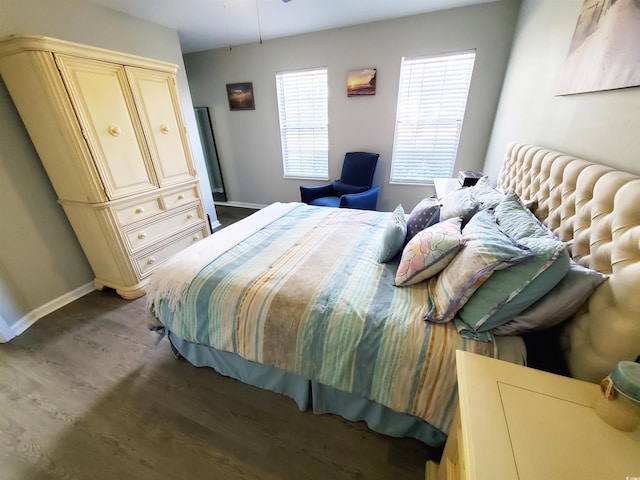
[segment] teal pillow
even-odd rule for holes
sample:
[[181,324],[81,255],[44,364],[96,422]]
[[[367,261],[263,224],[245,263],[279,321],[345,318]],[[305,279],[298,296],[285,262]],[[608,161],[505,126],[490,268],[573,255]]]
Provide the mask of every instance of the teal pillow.
[[527,248],[520,245],[511,238],[498,226],[492,213],[488,210],[483,210],[473,216],[469,222],[462,230],[465,245],[439,275],[432,277],[428,280],[429,302],[429,310],[424,319],[436,323],[443,323],[452,319],[456,313],[479,287],[497,270],[504,269],[510,265],[524,261],[534,254]]
[[401,250],[403,246],[407,232],[407,224],[405,214],[402,205],[398,205],[388,219],[383,230],[378,249],[378,255],[377,260],[381,263],[386,263],[395,257]]
[[569,270],[563,279],[550,291],[535,303],[506,323],[496,328],[491,332],[497,335],[520,335],[528,332],[550,328],[566,320],[576,313],[597,287],[609,277],[605,275],[571,261]]
[[541,298],[563,279],[569,268],[570,259],[565,244],[559,240],[526,209],[521,205],[516,195],[510,192],[496,208],[495,213],[498,224],[512,237],[535,253],[534,257],[528,261],[497,272],[480,287],[458,313],[461,319],[470,327],[479,332],[487,331],[504,324]]
[[546,228],[535,216],[530,210],[523,205],[517,195],[513,192],[508,192],[495,210],[495,215],[500,226],[511,236],[517,240],[529,237],[547,237],[555,235]]

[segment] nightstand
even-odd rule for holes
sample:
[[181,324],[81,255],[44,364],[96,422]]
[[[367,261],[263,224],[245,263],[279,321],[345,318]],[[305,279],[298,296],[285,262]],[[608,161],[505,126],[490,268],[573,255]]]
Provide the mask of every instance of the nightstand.
[[439,200],[452,191],[457,189],[462,188],[460,184],[456,178],[435,178],[433,179],[436,196]]
[[597,416],[591,407],[600,392],[598,385],[556,375],[463,351],[457,351],[457,368],[459,395],[459,407],[440,464],[428,461],[426,475],[427,480],[443,479],[532,480],[576,479],[621,480],[640,478],[640,428],[631,433],[621,432],[608,425]]

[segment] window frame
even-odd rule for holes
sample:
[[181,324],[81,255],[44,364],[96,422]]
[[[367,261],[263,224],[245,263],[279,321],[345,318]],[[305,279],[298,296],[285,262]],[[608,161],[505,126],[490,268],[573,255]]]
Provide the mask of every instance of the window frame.
[[[421,154],[419,149],[413,149],[410,159],[405,153],[403,160],[399,160],[398,149],[410,144],[407,140],[411,140],[414,144],[429,137],[425,135],[421,136],[417,134],[411,136],[406,133],[407,128],[436,130],[444,125],[457,125],[457,132],[454,139],[450,136],[440,137],[454,140],[450,149],[449,163],[440,162],[442,166],[448,168],[448,173],[445,177],[451,177],[455,168],[458,152],[459,143],[463,128],[477,53],[475,49],[450,52],[402,57],[401,66],[392,153],[389,177],[389,184],[398,185],[433,186],[433,178],[440,178],[444,175],[432,174],[431,178],[424,176],[415,181],[410,181],[406,172],[409,168],[412,160],[417,163]],[[426,88],[424,84],[435,84],[434,78],[446,81],[449,73],[446,66],[438,73],[439,77],[428,77],[429,70],[436,71],[425,64],[435,61],[434,63],[452,57],[460,57],[460,61],[466,60],[465,71],[467,75],[464,82],[464,92],[461,92],[459,87],[451,88],[434,88],[429,91],[434,98],[438,98],[442,101],[444,96],[449,95],[453,97],[462,95],[463,101],[457,105],[458,109],[455,113],[457,119],[453,119],[454,115],[443,115],[440,102],[438,108],[438,114],[428,119],[425,115],[420,116],[417,112],[426,109],[425,105],[430,101],[425,95],[433,85]],[[405,70],[411,67],[410,63],[422,63],[423,74],[416,80],[411,78],[412,71]],[[416,105],[406,104],[407,100],[419,93],[420,97]],[[431,138],[438,140],[438,135],[436,131]],[[417,83],[422,85],[422,90],[416,90]],[[429,169],[422,167],[427,173],[431,173]],[[407,118],[417,114],[416,118]]]
[[[276,72],[276,87],[283,174],[283,179],[314,180],[329,181],[329,164],[328,160],[329,148],[329,126],[328,103],[329,98],[328,83],[328,67],[314,67]],[[287,86],[285,82],[296,77],[309,79],[312,85],[292,85],[297,91],[286,91]],[[303,151],[303,158],[296,158],[292,151],[297,148]],[[311,131],[311,142],[303,137]],[[324,82],[319,91],[317,81]],[[297,143],[296,139],[295,130],[298,130]],[[317,145],[318,139],[320,144],[318,149]],[[319,173],[313,175],[314,170]]]

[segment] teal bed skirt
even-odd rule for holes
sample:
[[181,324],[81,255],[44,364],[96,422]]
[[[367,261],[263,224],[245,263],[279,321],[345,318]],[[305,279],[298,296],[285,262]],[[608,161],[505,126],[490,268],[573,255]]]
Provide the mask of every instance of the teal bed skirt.
[[443,446],[447,438],[445,434],[425,421],[414,416],[396,412],[378,403],[354,394],[347,393],[300,376],[286,372],[276,368],[246,360],[234,353],[221,351],[210,347],[186,341],[169,331],[168,336],[173,350],[195,366],[212,368],[222,375],[236,379],[244,383],[285,395],[293,399],[301,411],[311,410],[317,414],[335,414],[352,421],[364,421],[371,430],[394,437],[411,437],[417,439],[430,446],[438,448]]

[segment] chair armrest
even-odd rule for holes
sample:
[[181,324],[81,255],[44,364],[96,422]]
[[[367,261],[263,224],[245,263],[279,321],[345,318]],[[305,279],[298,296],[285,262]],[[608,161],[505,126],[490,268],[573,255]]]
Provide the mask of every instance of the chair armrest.
[[376,210],[376,207],[379,190],[379,186],[375,186],[365,192],[354,194],[346,194],[341,196],[340,203],[340,208],[347,208],[369,210]]
[[325,184],[327,185],[313,186],[300,186],[301,197],[301,201],[308,204],[315,199],[330,196],[334,196],[333,184]]

